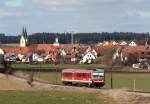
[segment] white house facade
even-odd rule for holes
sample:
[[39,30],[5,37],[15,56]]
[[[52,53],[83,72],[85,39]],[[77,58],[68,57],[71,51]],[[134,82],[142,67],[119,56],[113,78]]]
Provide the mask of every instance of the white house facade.
[[137,44],[133,41],[131,41],[129,45],[130,46],[137,46]]
[[121,46],[128,45],[126,41],[121,41],[120,44]]
[[92,55],[92,52],[90,52],[86,53],[83,57],[83,59],[79,62],[82,63],[89,63],[89,64],[93,62],[94,59],[95,61],[96,57],[93,53]]
[[112,45],[118,45],[118,44],[115,40],[114,42],[113,40]]
[[3,49],[0,48],[0,54],[3,55],[4,55],[4,53]]

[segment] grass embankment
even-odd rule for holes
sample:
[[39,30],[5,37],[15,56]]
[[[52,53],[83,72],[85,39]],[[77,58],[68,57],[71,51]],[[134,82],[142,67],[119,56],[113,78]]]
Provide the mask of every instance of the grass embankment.
[[[138,90],[148,92],[150,92],[150,82],[149,84],[150,78],[150,73],[114,73],[112,74],[113,76],[113,88],[126,88],[130,90],[133,90],[134,86],[134,79],[135,81],[135,89]],[[57,82],[57,84],[61,84],[61,73],[51,72],[36,72],[35,74],[34,72],[34,77],[40,79],[48,81],[48,82],[56,84]],[[105,84],[104,88],[110,88],[110,82],[111,84],[110,80],[111,76],[110,78],[110,73],[106,73],[105,80],[106,80],[106,84]]]
[[0,91],[0,103],[3,104],[110,104],[110,102],[107,98],[102,95],[98,93],[86,92],[76,91],[58,90],[53,90],[49,91]]

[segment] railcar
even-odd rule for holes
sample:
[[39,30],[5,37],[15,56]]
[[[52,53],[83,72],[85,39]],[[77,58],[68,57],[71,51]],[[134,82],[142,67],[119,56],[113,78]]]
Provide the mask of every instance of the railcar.
[[62,71],[62,75],[61,79],[63,84],[68,85],[85,85],[89,87],[100,87],[104,86],[105,82],[105,74],[103,69],[96,69],[96,71],[92,70],[82,69],[65,69],[63,70]]

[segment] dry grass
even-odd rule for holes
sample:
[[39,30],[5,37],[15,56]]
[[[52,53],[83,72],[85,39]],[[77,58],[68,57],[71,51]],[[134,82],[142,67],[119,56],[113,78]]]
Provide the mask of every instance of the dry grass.
[[112,100],[114,100],[116,104],[150,104],[150,94],[144,94],[132,92],[129,92],[123,89],[118,89],[120,90],[117,89],[113,89],[115,90],[107,90],[106,92],[106,90],[102,92],[104,94],[112,98],[114,99]]
[[50,90],[54,88],[56,88],[60,89],[60,88],[54,85],[42,84],[43,83],[33,82],[33,86],[32,88],[29,84],[28,86],[26,79],[23,79],[12,76],[9,75],[7,79],[6,75],[0,74],[0,90]]

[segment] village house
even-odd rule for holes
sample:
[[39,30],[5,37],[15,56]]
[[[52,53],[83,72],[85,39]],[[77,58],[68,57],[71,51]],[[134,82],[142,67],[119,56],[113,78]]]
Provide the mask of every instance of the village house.
[[130,62],[132,58],[132,62],[134,60],[136,60],[137,63],[133,63],[134,64],[141,63],[145,62],[143,63],[147,63],[147,65],[150,64],[149,61],[150,63],[150,47],[142,45],[137,46],[132,47],[130,46],[124,47],[120,55],[122,56],[123,61],[124,61],[132,63],[131,62]]
[[64,57],[67,55],[67,54],[64,49],[60,49],[60,55]]
[[105,41],[101,44],[104,46],[108,46],[109,45],[109,41]]
[[100,42],[97,44],[97,46],[102,45],[104,44]]
[[42,57],[36,53],[33,53],[32,56],[32,61],[35,62],[44,62],[44,57]]
[[89,46],[83,55],[82,60],[81,59],[80,63],[86,63],[91,64],[97,57],[97,52],[93,49],[90,47]]
[[77,60],[77,55],[79,52],[77,48],[75,47],[73,47],[70,52],[70,56],[71,62],[76,62]]
[[129,44],[129,46],[137,46],[137,44],[133,41],[132,40]]
[[95,57],[91,52],[89,52],[85,54],[80,62],[81,63],[87,63],[91,64],[93,61],[94,60],[96,59],[96,55]]
[[55,48],[51,48],[48,53],[48,54],[45,58],[46,61],[50,63],[53,63],[57,61],[57,58],[60,53],[59,49]]
[[66,45],[62,45],[63,51],[61,48],[61,53],[65,53],[65,57],[62,57],[66,59],[64,60],[67,60],[67,63],[76,63],[78,60],[78,55],[81,53],[79,52],[80,48],[79,50],[80,45],[78,44],[64,44]]
[[115,41],[111,41],[110,44],[114,45],[118,45],[119,44]]
[[0,54],[3,55],[5,54],[4,50],[0,48]]
[[121,41],[119,45],[124,46],[129,44],[125,41]]
[[113,46],[118,45],[118,42],[117,42],[113,40],[111,41],[105,41],[101,44],[104,46]]

